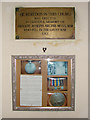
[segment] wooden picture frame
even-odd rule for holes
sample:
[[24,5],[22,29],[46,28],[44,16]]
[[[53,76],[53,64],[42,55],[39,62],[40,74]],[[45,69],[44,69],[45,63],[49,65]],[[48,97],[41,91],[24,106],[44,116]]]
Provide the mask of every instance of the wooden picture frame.
[[[74,111],[75,109],[75,56],[73,55],[12,55],[12,96],[13,106],[13,110],[26,111],[60,111]],[[20,100],[20,75],[26,75],[24,76],[30,75],[37,76],[42,76],[42,105],[40,106],[28,106],[22,105],[21,107]],[[51,75],[49,74],[48,76],[48,62],[67,62],[67,75],[57,75],[53,74]],[[58,94],[59,93],[65,95],[65,101],[63,105],[59,106],[58,105],[56,106],[52,104],[51,105],[50,96]],[[24,69],[26,64],[28,60],[32,61],[35,65],[37,70],[33,75],[33,73],[27,74]],[[65,82],[64,80],[62,89],[64,87],[66,88],[62,90],[61,88],[61,82],[59,87],[58,85],[57,80],[58,79],[60,83],[62,78],[63,80],[65,77]],[[50,79],[53,78],[54,85],[50,86],[50,89],[48,89],[49,85],[48,80]],[[40,70],[38,69],[39,67],[40,69]],[[58,88],[60,89],[57,89]]]

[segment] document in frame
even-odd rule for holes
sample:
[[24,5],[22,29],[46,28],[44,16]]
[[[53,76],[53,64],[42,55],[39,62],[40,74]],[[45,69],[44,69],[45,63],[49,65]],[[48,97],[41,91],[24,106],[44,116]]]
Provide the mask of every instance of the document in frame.
[[20,78],[20,106],[42,106],[42,76],[40,75],[36,75],[38,76],[34,75],[36,76],[32,75],[21,75]]

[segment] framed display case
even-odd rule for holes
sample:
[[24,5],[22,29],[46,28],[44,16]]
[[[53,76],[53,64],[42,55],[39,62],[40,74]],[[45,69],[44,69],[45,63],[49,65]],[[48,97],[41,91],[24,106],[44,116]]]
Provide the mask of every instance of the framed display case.
[[15,55],[13,56],[12,57],[12,90],[13,106],[13,110],[38,110],[42,111],[45,110],[64,111],[74,111],[75,107],[75,56],[73,55]]

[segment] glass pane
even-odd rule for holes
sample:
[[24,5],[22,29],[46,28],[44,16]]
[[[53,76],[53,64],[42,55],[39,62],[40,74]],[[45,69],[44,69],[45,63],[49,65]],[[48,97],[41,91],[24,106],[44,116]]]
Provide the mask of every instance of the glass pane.
[[67,68],[68,64],[67,66],[68,62],[64,61],[52,61],[54,62],[49,61],[48,64],[48,75],[67,75],[67,70],[68,72]]

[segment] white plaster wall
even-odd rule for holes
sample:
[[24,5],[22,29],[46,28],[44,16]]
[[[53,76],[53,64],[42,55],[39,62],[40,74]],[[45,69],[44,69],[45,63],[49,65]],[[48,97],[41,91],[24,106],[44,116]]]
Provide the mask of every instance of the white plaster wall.
[[0,120],[2,117],[2,3],[0,1]]
[[[26,3],[22,2],[20,3],[16,2],[18,3],[3,3],[2,18],[3,18],[2,23],[3,21],[3,46],[2,44],[3,51],[2,55],[3,59],[3,65],[2,63],[3,68],[3,72],[2,76],[3,76],[2,82],[3,82],[2,100],[3,104],[2,109],[3,107],[2,113],[2,117],[5,118],[34,118],[41,118],[39,117],[48,118],[88,118],[88,3],[62,3],[30,3],[32,2]],[[76,63],[75,88],[75,111],[65,111],[61,112],[49,111],[42,112],[38,111],[13,111],[12,108],[12,82],[11,63],[11,55],[76,55]],[[24,6],[38,6],[36,7],[45,6],[59,6],[57,7],[64,6],[75,6],[76,8],[76,39],[74,40],[21,40],[15,40],[14,26],[15,18],[14,14],[15,12],[15,7],[21,7]],[[42,49],[43,47],[47,47],[47,49],[46,53],[43,53]]]

